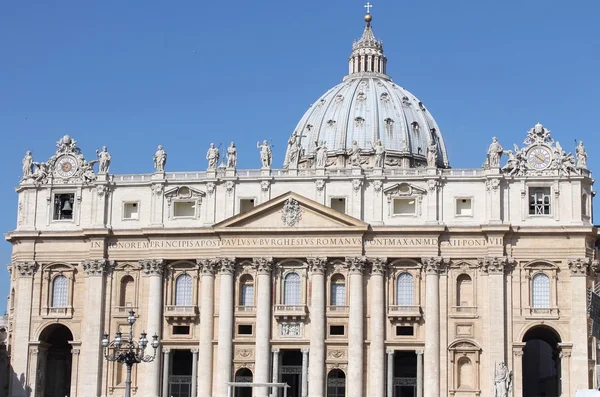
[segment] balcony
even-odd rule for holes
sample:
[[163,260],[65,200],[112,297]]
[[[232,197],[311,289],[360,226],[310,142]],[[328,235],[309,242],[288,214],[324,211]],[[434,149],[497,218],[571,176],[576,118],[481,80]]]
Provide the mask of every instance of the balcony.
[[328,306],[327,307],[327,315],[330,317],[347,317],[348,315],[349,310],[349,306],[335,305],[330,305]]
[[52,319],[56,319],[73,318],[73,309],[70,305],[65,307],[51,307],[43,308],[42,318]]
[[391,321],[396,322],[400,322],[415,321],[419,320],[422,316],[422,314],[420,306],[389,305],[388,310],[388,317]]
[[306,305],[274,305],[274,316],[280,319],[286,320],[303,319],[307,316],[307,309]]
[[126,306],[118,306],[114,307],[113,314],[114,318],[127,318],[129,314],[129,313],[132,309],[135,312],[137,312],[137,306],[132,306],[128,305]]
[[170,305],[166,305],[164,311],[164,315],[167,320],[174,321],[188,321],[192,320],[196,318],[198,314],[198,310],[197,306],[186,306]]
[[525,307],[524,310],[524,315],[526,319],[559,319],[559,309],[555,307],[551,308],[541,308]]
[[453,318],[474,318],[478,317],[477,312],[477,307],[475,306],[452,306],[450,309],[450,316]]
[[240,305],[235,307],[235,311],[237,316],[244,317],[251,317],[256,315],[256,306]]

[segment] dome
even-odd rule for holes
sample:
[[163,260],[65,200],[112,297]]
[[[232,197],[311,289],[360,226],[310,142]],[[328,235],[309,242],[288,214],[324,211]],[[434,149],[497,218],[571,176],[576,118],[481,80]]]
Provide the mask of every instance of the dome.
[[[318,150],[325,145],[327,157],[325,167],[342,167],[349,165],[374,166],[374,161],[370,158],[376,151],[374,147],[379,141],[385,152],[385,166],[406,168],[428,166],[428,148],[433,147],[436,154],[433,160],[438,168],[449,168],[449,163],[444,143],[439,127],[422,102],[407,90],[395,84],[385,72],[387,60],[383,53],[383,44],[374,38],[369,17],[361,39],[353,43],[353,52],[349,59],[349,73],[342,82],[329,90],[310,106],[301,119],[289,141],[284,167],[310,167],[315,165]],[[349,158],[359,147],[360,158],[350,163]]]

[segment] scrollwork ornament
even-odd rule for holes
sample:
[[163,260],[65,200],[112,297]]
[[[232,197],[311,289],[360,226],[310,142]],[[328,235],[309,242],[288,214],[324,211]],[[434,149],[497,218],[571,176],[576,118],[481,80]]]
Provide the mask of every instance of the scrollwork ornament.
[[352,182],[353,189],[356,193],[357,192],[361,189],[363,181],[359,179],[354,179]]
[[283,206],[281,219],[286,226],[292,227],[298,224],[301,219],[302,219],[302,215],[303,211],[298,201],[290,197],[285,202]]
[[235,268],[235,258],[217,258],[215,262],[218,264],[219,274],[233,275]]
[[253,258],[253,262],[256,268],[259,275],[270,275],[272,270],[273,260],[272,258],[268,257],[265,257],[261,258]]
[[208,195],[212,195],[214,192],[215,188],[215,184],[212,182],[210,182],[206,184],[206,187]]
[[150,276],[156,276],[154,275],[162,276],[165,266],[165,261],[162,259],[148,259],[144,260],[140,260],[139,263],[141,267],[144,274]]
[[369,258],[369,262],[371,263],[371,270],[372,274],[380,275],[384,275],[386,270],[387,264],[387,258],[383,257],[379,257],[375,258]]
[[202,275],[205,276],[213,276],[216,274],[218,265],[216,261],[213,259],[197,259],[196,262]]
[[325,257],[309,257],[311,258],[307,258],[307,264],[308,262],[310,272],[314,274],[324,274],[327,264],[327,258]]
[[428,257],[426,258],[422,258],[421,261],[424,266],[425,273],[428,274],[439,274],[442,269],[443,263],[444,262],[442,257]]
[[358,256],[360,257],[346,257],[345,260],[349,270],[349,273],[354,274],[360,274],[362,275],[365,269],[366,261],[367,263],[366,257],[362,256]]
[[382,191],[383,183],[381,180],[376,180],[372,183],[375,194],[379,194]]
[[441,183],[437,180],[431,179],[427,181],[427,183],[428,191],[433,193],[434,192],[439,188],[440,184]]
[[261,189],[263,192],[267,192],[269,191],[271,182],[268,180],[265,180],[261,181]]
[[571,272],[571,276],[586,276],[588,273],[589,267],[591,264],[591,258],[570,258],[568,261],[568,265]]
[[227,181],[225,185],[227,193],[230,195],[232,194],[235,186],[235,183],[232,181]]
[[38,268],[38,266],[36,262],[28,262],[22,261],[24,262],[17,262],[13,264],[13,266],[17,271],[19,276],[24,277],[33,277]]
[[325,181],[320,179],[315,181],[315,184],[317,191],[322,192],[325,186]]
[[485,185],[486,183],[486,190],[489,191],[497,191],[500,185],[500,180],[498,179],[488,179],[490,180],[486,180]]
[[559,352],[559,356],[562,360],[562,358],[570,358],[571,356],[571,350],[562,350]]
[[164,187],[162,184],[156,184],[152,185],[152,191],[154,195],[159,196],[163,193]]
[[84,260],[81,264],[83,270],[86,277],[92,277],[103,276],[107,271],[107,267],[108,261],[105,259],[90,259],[88,260]]

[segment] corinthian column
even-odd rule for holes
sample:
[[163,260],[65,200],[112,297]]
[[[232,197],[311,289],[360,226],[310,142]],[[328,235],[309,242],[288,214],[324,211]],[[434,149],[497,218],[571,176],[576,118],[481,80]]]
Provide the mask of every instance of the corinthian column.
[[363,322],[364,318],[363,301],[363,274],[365,266],[365,257],[354,257],[345,259],[349,269],[350,307],[348,329],[349,327],[348,368],[348,385],[347,392],[348,397],[363,397],[363,374],[364,369],[363,362],[364,356],[363,352],[364,338]]
[[308,395],[312,397],[324,397],[325,375],[325,313],[325,283],[324,274],[327,262],[327,258],[308,258],[307,260],[311,274],[311,295],[310,318],[311,327],[310,338],[308,377]]
[[568,261],[569,268],[571,273],[571,285],[570,289],[571,293],[571,320],[570,324],[571,332],[571,343],[573,344],[570,361],[570,390],[572,391],[588,389],[588,357],[587,346],[588,342],[586,328],[587,330],[587,287],[586,282],[589,269],[591,262],[591,258],[573,258]]
[[101,345],[102,334],[104,329],[104,306],[105,284],[104,276],[107,269],[107,261],[104,259],[87,260],[82,263],[82,267],[86,280],[86,298],[85,309],[83,313],[83,331],[81,335],[81,340],[80,359],[83,364],[79,372],[78,393],[81,396],[99,396],[101,392],[102,368],[103,355]]
[[424,376],[427,381],[424,388],[424,397],[440,397],[440,316],[439,283],[439,273],[442,263],[442,258],[438,257],[432,258],[423,258],[422,261],[426,275],[426,292],[425,323],[425,341],[424,364]]
[[214,260],[197,260],[201,273],[201,293],[200,316],[199,355],[207,365],[203,365],[198,377],[198,397],[212,397],[213,363],[213,349],[214,327],[214,289],[216,265]]
[[370,303],[370,334],[371,334],[369,351],[370,355],[369,365],[370,369],[370,396],[385,396],[385,338],[384,334],[385,326],[384,280],[387,258],[370,258],[372,265],[371,270],[370,288],[371,292]]
[[27,370],[29,353],[29,345],[32,301],[33,287],[33,278],[38,268],[36,262],[17,262],[12,265],[12,271],[17,271],[16,302],[15,312],[14,338],[12,349],[12,369],[14,373],[14,377],[11,383],[11,389],[10,396],[17,397],[26,397],[28,387],[35,387],[34,383],[36,379],[29,379]]
[[[141,260],[140,263],[144,274],[148,279],[148,289],[147,318],[147,326],[145,331],[150,335],[156,334],[161,336],[162,314],[163,304],[162,299],[164,260],[160,259]],[[160,396],[160,381],[161,377],[160,370],[160,360],[154,360],[153,362],[144,364],[144,378],[139,387],[144,391],[140,394],[146,397],[156,397]],[[160,357],[160,346],[157,352],[157,356]]]
[[[257,310],[256,321],[255,364],[255,382],[260,383],[269,383],[270,356],[271,314],[271,280],[272,258],[254,258],[253,261],[257,269]],[[267,397],[268,391],[267,387],[260,387],[256,389],[256,397]]]
[[218,259],[220,278],[219,326],[218,337],[217,394],[218,397],[227,397],[227,382],[231,382],[232,374],[233,346],[232,342],[233,338],[233,310],[234,304],[233,281],[233,277],[235,265],[234,259],[221,258]]

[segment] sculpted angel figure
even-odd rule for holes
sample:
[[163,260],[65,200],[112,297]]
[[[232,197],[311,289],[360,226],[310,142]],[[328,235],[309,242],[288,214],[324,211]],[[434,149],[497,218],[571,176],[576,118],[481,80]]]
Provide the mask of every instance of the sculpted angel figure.
[[265,139],[261,145],[260,142],[257,142],[257,148],[260,149],[260,157],[262,164],[262,168],[270,168],[272,163],[272,152],[271,147]]
[[327,159],[327,151],[328,149],[325,141],[315,141],[315,145],[316,145],[315,149],[316,157],[315,162],[316,168],[324,168],[326,167]]
[[167,157],[167,153],[164,150],[162,145],[159,145],[156,152],[155,153],[153,158],[154,162],[154,167],[157,173],[158,172],[164,172],[164,168],[166,164]]
[[230,146],[227,149],[227,168],[235,168],[237,163],[237,149],[235,146],[234,142],[231,142]]
[[33,173],[33,167],[34,163],[33,161],[32,152],[31,151],[27,151],[24,158],[23,158],[22,162],[23,180],[32,177]]
[[219,161],[220,154],[219,153],[219,149],[215,147],[214,143],[211,143],[206,155],[206,159],[208,160],[208,169],[216,169],[218,161]]
[[582,141],[579,141],[579,143],[576,148],[577,166],[578,169],[587,169],[587,153]]
[[377,139],[372,147],[374,151],[374,167],[377,168],[383,168],[385,155],[385,150],[382,144],[380,139]]
[[350,164],[353,166],[360,166],[361,160],[361,150],[356,140],[354,140],[353,139],[351,148],[347,150],[347,154],[349,157]]
[[520,168],[520,162],[516,155],[516,154],[512,152],[514,151],[508,150],[504,153],[506,153],[508,157],[508,160],[504,167],[502,167],[502,171],[506,172],[508,174],[507,175],[511,176],[518,172]]
[[98,158],[99,162],[99,173],[102,174],[108,173],[109,171],[110,164],[111,160],[111,156],[107,150],[107,146],[103,146],[101,150],[101,151],[96,150],[96,154]]
[[507,367],[504,362],[500,362],[497,367],[495,372],[494,381],[494,397],[508,397],[509,392],[512,390],[512,371],[509,371]]
[[488,165],[491,167],[495,167],[495,168],[499,167],[501,157],[503,152],[503,148],[499,143],[497,138],[493,136],[492,141],[489,147],[488,152],[488,160],[489,158]]
[[49,170],[48,164],[45,162],[41,162],[39,163],[35,162],[36,170],[34,174],[33,175],[34,181],[37,183],[43,183],[46,178],[47,178]]
[[437,159],[437,144],[432,140],[430,140],[429,143],[427,151],[427,166],[430,167],[436,167]]
[[93,165],[99,161],[100,160],[95,160],[88,162],[85,160],[83,160],[81,166],[82,174],[81,174],[84,181],[85,182],[90,182],[95,181],[97,177],[96,176],[93,169]]

